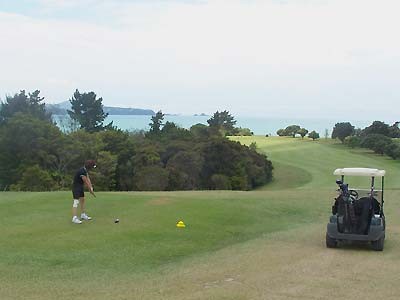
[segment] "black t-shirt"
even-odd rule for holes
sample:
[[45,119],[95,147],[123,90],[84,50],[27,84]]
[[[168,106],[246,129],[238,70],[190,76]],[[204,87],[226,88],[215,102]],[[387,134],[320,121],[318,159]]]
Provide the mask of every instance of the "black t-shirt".
[[88,173],[85,167],[81,167],[76,173],[73,180],[73,185],[75,186],[79,185],[83,185],[83,184],[82,176],[88,176]]

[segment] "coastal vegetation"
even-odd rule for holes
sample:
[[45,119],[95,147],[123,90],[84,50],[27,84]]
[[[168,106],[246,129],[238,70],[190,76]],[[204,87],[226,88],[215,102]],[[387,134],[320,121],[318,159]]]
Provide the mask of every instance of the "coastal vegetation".
[[0,107],[0,190],[40,191],[69,189],[74,172],[89,158],[95,159],[99,167],[93,172],[92,179],[96,190],[113,191],[154,190],[183,190],[216,189],[250,190],[270,182],[272,178],[272,163],[266,156],[249,147],[229,140],[226,136],[240,131],[235,128],[235,121],[228,111],[216,112],[208,121],[209,125],[195,125],[190,130],[182,128],[171,122],[164,122],[164,114],[160,111],[151,117],[149,132],[129,132],[120,130],[111,123],[103,124],[107,115],[103,110],[102,100],[94,92],[80,93],[77,89],[70,100],[71,108],[68,112],[73,123],[67,130],[62,131],[53,123],[51,115],[46,109],[38,90],[28,95],[25,91],[7,97]]

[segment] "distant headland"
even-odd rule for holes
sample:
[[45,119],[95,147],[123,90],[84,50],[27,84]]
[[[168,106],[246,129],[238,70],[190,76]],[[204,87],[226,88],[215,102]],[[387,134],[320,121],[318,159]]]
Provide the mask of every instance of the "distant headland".
[[[149,109],[132,108],[114,107],[104,106],[103,108],[104,112],[109,114],[110,115],[148,115],[152,116],[156,114],[153,110]],[[46,104],[46,109],[50,112],[55,115],[66,115],[68,109],[72,109],[69,101],[65,101],[57,104]]]

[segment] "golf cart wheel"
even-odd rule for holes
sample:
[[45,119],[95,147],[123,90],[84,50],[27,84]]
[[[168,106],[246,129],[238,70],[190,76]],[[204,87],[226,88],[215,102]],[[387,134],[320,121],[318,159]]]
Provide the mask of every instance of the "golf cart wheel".
[[330,237],[329,236],[327,232],[326,235],[326,246],[329,248],[336,248],[337,246],[337,240]]
[[383,237],[375,241],[373,241],[371,242],[372,248],[373,249],[376,251],[383,251],[384,247],[384,243],[385,237],[384,235]]

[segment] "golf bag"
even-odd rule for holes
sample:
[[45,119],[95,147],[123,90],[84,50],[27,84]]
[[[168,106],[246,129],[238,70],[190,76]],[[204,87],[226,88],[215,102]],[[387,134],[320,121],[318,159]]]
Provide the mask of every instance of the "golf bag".
[[353,198],[347,191],[347,185],[343,189],[341,188],[342,192],[335,200],[334,206],[332,208],[332,213],[337,216],[337,224],[338,232],[342,233],[361,234],[368,234],[369,229],[371,222],[372,214],[380,214],[380,205],[378,201],[373,197],[365,197],[358,199]]

